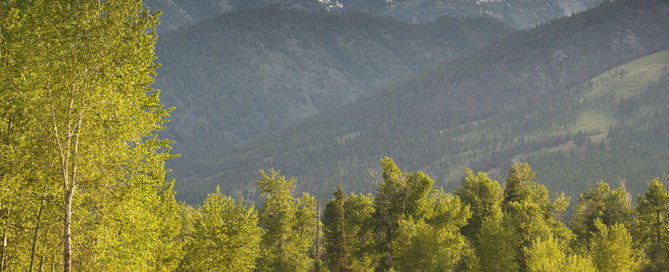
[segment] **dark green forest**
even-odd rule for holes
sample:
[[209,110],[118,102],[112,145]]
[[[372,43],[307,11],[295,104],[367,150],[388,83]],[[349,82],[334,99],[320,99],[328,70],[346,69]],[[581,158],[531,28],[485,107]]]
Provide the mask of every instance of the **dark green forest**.
[[414,25],[388,18],[359,13],[338,15],[327,12],[311,13],[272,6],[227,13],[194,25],[160,35],[156,47],[156,54],[162,65],[158,70],[155,87],[169,91],[161,96],[161,102],[175,107],[170,124],[160,135],[175,141],[172,148],[183,157],[171,163],[177,164],[215,154],[251,140],[258,136],[291,126],[313,115],[351,102],[389,84],[401,81],[435,67],[441,61],[460,55],[511,33],[513,29],[490,17],[456,19],[444,17],[430,23]]
[[195,160],[173,166],[178,198],[196,204],[219,184],[223,192],[257,199],[256,187],[251,182],[258,169],[279,168],[303,181],[296,189],[321,197],[327,196],[333,184],[340,184],[345,191],[368,192],[376,187],[380,174],[375,165],[379,157],[390,156],[406,167],[429,173],[438,185],[450,190],[455,189],[466,167],[488,172],[494,178],[503,179],[505,170],[517,160],[526,160],[545,173],[539,181],[550,189],[576,197],[586,183],[590,185],[602,180],[614,185],[624,181],[633,194],[640,193],[651,177],[664,177],[667,170],[665,134],[654,132],[666,130],[666,103],[667,89],[667,53],[658,53],[669,48],[667,22],[669,9],[664,1],[618,1],[604,3],[594,9],[557,20],[530,30],[522,31],[457,58],[443,62],[435,69],[388,88],[381,89],[348,105],[314,116],[299,124],[259,138],[241,146],[201,160]]
[[265,5],[273,5],[286,9],[296,9],[313,12],[326,11],[339,14],[354,12],[361,12],[392,17],[405,22],[420,23],[432,21],[444,15],[455,18],[486,15],[494,17],[516,29],[527,29],[550,20],[586,10],[603,1],[599,0],[545,0],[541,1],[525,0],[483,1],[456,0],[444,1],[404,0],[387,1],[383,0],[234,0],[204,1],[176,0],[144,0],[144,5],[152,8],[162,10],[161,23],[158,27],[158,33],[171,30],[225,13],[246,8],[252,8]]

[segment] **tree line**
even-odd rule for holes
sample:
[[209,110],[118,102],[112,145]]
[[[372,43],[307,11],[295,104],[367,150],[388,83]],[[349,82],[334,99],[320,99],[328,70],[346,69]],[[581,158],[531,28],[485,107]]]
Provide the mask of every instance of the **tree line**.
[[570,220],[565,212],[570,199],[559,193],[551,197],[544,186],[533,181],[536,175],[527,163],[516,163],[510,169],[503,187],[484,172],[475,173],[468,168],[460,186],[452,194],[434,186],[434,181],[422,172],[402,173],[389,157],[381,160],[382,180],[375,194],[347,194],[338,186],[321,214],[317,213],[319,202],[304,192],[300,197],[293,194],[294,178],[288,179],[277,171],[262,172],[255,182],[265,201],[259,209],[243,205],[242,198],[237,202],[217,191],[210,194],[197,209],[181,203],[183,255],[178,270],[183,271],[472,271],[662,271],[667,270],[669,194],[658,179],[651,181],[644,194],[638,196],[634,205],[630,194],[622,187],[614,189],[603,181],[581,194]]

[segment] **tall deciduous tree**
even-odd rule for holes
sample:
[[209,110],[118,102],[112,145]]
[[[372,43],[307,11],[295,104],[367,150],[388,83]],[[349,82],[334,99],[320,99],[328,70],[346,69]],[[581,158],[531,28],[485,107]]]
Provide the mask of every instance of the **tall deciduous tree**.
[[516,252],[518,247],[519,241],[513,237],[513,233],[503,226],[502,217],[502,212],[499,211],[486,218],[482,223],[480,231],[477,237],[477,242],[475,245],[475,251],[477,256],[480,260],[480,266],[482,271],[494,271],[507,272],[518,271],[520,266],[516,260]]
[[377,238],[377,250],[382,256],[377,268],[381,270],[387,270],[393,268],[393,251],[392,244],[397,234],[400,219],[405,218],[411,220],[419,220],[426,216],[429,211],[430,205],[428,195],[434,183],[428,176],[420,172],[404,175],[394,163],[392,159],[386,157],[380,161],[383,169],[382,175],[384,180],[379,186],[377,196],[374,200],[374,204],[375,210],[372,218],[374,226],[373,230]]
[[459,198],[445,193],[442,188],[434,191],[430,195],[430,209],[425,218],[416,220],[409,217],[400,220],[396,238],[393,242],[394,255],[396,260],[394,267],[397,271],[454,271],[456,267],[468,254],[468,244],[460,232],[460,228],[465,225],[471,214],[467,206],[463,207]]
[[594,265],[589,259],[577,254],[568,254],[569,249],[552,236],[546,239],[537,238],[529,247],[525,249],[528,259],[527,271],[546,272],[554,271],[555,272],[565,271],[584,272],[592,272],[596,271]]
[[188,239],[188,243],[184,249],[185,253],[183,267],[184,271],[250,271],[254,269],[256,260],[260,254],[260,242],[263,230],[257,226],[258,220],[257,213],[253,207],[244,207],[242,198],[237,205],[230,197],[221,194],[218,186],[216,191],[208,195],[199,209],[194,224],[193,232]]
[[609,226],[605,225],[600,218],[596,218],[594,223],[596,230],[593,234],[591,248],[594,264],[598,271],[606,272],[623,271],[632,271],[636,264],[636,260],[632,246],[632,238],[630,234],[623,224],[619,223]]
[[580,195],[578,204],[575,208],[571,226],[574,233],[577,237],[577,241],[582,247],[586,248],[590,245],[593,234],[597,232],[595,221],[600,218],[601,223],[607,226],[611,226],[620,223],[630,227],[632,218],[634,211],[628,194],[622,187],[612,191],[607,183],[600,181],[595,187]]
[[543,186],[532,181],[536,174],[530,168],[528,164],[517,163],[510,168],[507,180],[507,186],[504,191],[505,198],[502,203],[503,218],[502,225],[512,236],[515,243],[516,262],[522,270],[528,270],[528,257],[526,249],[537,239],[547,240],[552,236],[559,240],[568,240],[572,237],[570,230],[557,220],[557,212],[565,211],[570,199],[559,194],[554,201],[550,200],[547,189]]
[[266,196],[265,202],[259,213],[259,223],[265,230],[261,243],[261,255],[257,263],[257,270],[262,271],[306,271],[313,266],[313,260],[309,255],[317,229],[316,224],[316,200],[305,192],[301,198],[292,197],[292,192],[295,180],[292,178],[288,180],[277,171],[270,169],[270,176],[261,170],[259,179],[255,181],[261,194]]
[[345,233],[350,234],[346,242],[350,245],[351,269],[355,271],[373,271],[376,264],[375,262],[378,258],[377,252],[373,249],[375,241],[374,240],[372,216],[374,212],[374,197],[370,194],[365,195],[361,194],[358,195],[352,194],[344,201],[345,221]]
[[459,197],[464,205],[469,205],[472,217],[462,229],[462,233],[473,242],[476,243],[476,238],[480,230],[483,221],[491,216],[495,216],[495,213],[500,212],[499,206],[503,198],[503,192],[498,182],[490,179],[485,172],[479,172],[476,176],[471,169],[466,169],[466,175],[462,180],[463,187],[455,190],[455,194]]
[[[142,9],[140,1],[127,0],[73,1],[3,1],[0,7],[0,55],[3,101],[11,101],[13,105],[0,108],[3,126],[7,125],[12,134],[2,145],[2,154],[18,167],[16,171],[2,175],[3,180],[13,180],[13,185],[34,181],[30,188],[40,188],[37,184],[46,184],[34,193],[37,197],[36,214],[32,241],[42,236],[43,214],[60,213],[61,244],[62,261],[50,260],[54,264],[61,264],[64,272],[76,269],[114,271],[173,270],[178,258],[178,245],[173,239],[177,232],[176,205],[170,184],[164,182],[165,160],[170,158],[168,142],[156,139],[155,132],[162,129],[169,112],[159,104],[158,91],[149,88],[157,66],[154,62],[155,27],[158,22],[158,14]],[[33,263],[40,244],[32,242],[31,257]]]

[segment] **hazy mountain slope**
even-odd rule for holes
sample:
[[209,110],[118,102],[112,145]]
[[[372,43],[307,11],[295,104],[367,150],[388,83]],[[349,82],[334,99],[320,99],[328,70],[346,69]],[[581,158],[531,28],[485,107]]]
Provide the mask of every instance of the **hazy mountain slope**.
[[340,9],[326,1],[318,0],[199,0],[195,1],[189,0],[144,0],[142,5],[149,7],[153,10],[161,9],[163,13],[160,18],[162,23],[158,26],[159,32],[163,32],[176,29],[180,27],[198,23],[199,22],[213,17],[220,14],[243,9],[255,8],[261,6],[274,5],[281,8],[288,9],[297,9],[315,12],[332,9],[338,10]]
[[369,0],[365,1],[353,0],[339,0],[346,11],[361,11],[391,16],[404,21],[415,22],[423,22],[435,19],[440,16],[447,15],[453,17],[465,17],[481,15],[487,15],[492,16],[515,28],[522,29],[527,28],[550,21],[550,20],[583,11],[603,1],[599,0],[546,0],[542,1],[530,0],[462,0],[458,1],[446,0]]
[[528,28],[561,17],[585,10],[594,6],[603,0],[489,0],[204,0],[200,1],[178,0],[145,0],[144,4],[154,9],[161,9],[165,12],[161,17],[162,24],[158,27],[160,31],[171,30],[188,24],[192,24],[225,12],[271,4],[286,8],[293,8],[315,12],[327,10],[339,13],[352,12],[364,12],[393,17],[408,22],[425,22],[434,20],[439,17],[445,15],[457,18],[464,17],[476,17],[482,15],[488,15],[499,19],[509,25],[519,29]]
[[[387,154],[406,169],[425,171],[437,180],[437,185],[456,186],[467,165],[479,170],[508,169],[511,159],[523,158],[544,150],[556,150],[573,140],[605,133],[595,129],[579,134],[578,129],[584,130],[581,116],[598,116],[588,113],[591,107],[578,107],[581,95],[595,92],[595,86],[581,85],[610,69],[641,57],[669,48],[669,4],[664,1],[619,1],[604,4],[595,9],[530,30],[521,32],[462,57],[447,62],[434,71],[381,91],[340,109],[313,117],[298,126],[258,139],[239,148],[207,159],[175,168],[179,198],[196,201],[220,183],[226,193],[254,198],[255,188],[251,180],[257,176],[257,169],[277,168],[298,178],[298,190],[326,196],[338,182],[348,191],[372,192],[379,174],[378,160]],[[624,98],[611,106],[618,112],[629,106]],[[613,115],[615,125],[628,125],[623,116]],[[649,118],[640,113],[639,121],[648,120],[656,123],[663,117]],[[605,168],[618,162],[596,166]],[[559,178],[548,176],[543,181]],[[649,108],[648,115],[657,110]]]
[[536,181],[551,185],[552,189],[569,193],[577,197],[577,193],[582,192],[585,186],[592,187],[600,180],[605,180],[613,185],[626,187],[634,197],[645,190],[652,179],[658,178],[662,181],[669,180],[669,51],[663,51],[613,69],[573,89],[573,105],[570,116],[573,120],[570,130],[582,132],[573,136],[572,141],[566,142],[554,148],[528,154],[526,159],[540,175]]
[[161,98],[166,105],[176,107],[164,136],[176,141],[174,151],[183,155],[183,160],[202,157],[242,143],[264,133],[283,128],[321,111],[350,102],[362,95],[425,70],[448,58],[459,55],[510,33],[512,30],[492,18],[456,19],[443,18],[429,24],[413,25],[391,19],[362,14],[337,15],[328,13],[310,13],[273,7],[265,7],[229,13],[190,27],[167,33],[159,37],[156,53],[161,64],[155,86],[163,91]]

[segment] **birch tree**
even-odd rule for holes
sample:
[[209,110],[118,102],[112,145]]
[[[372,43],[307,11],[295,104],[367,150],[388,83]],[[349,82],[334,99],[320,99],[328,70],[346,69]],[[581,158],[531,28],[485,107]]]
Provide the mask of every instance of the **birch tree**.
[[[61,232],[59,242],[62,259],[51,263],[67,271],[75,270],[120,271],[172,270],[178,259],[178,247],[173,238],[178,230],[174,197],[170,184],[164,181],[165,160],[170,158],[168,142],[157,138],[155,132],[162,129],[169,111],[159,104],[159,91],[150,88],[157,65],[154,61],[155,29],[159,15],[142,8],[140,1],[123,0],[69,1],[25,1],[9,0],[0,4],[0,49],[2,84],[1,96],[6,103],[0,108],[3,126],[8,129],[3,133],[2,164],[10,164],[11,171],[5,171],[1,179],[15,181],[7,186],[16,186],[21,183],[42,184],[42,190],[36,190],[38,209],[36,223],[41,221],[40,210],[57,211]],[[32,237],[39,237],[40,224],[36,224]]]

